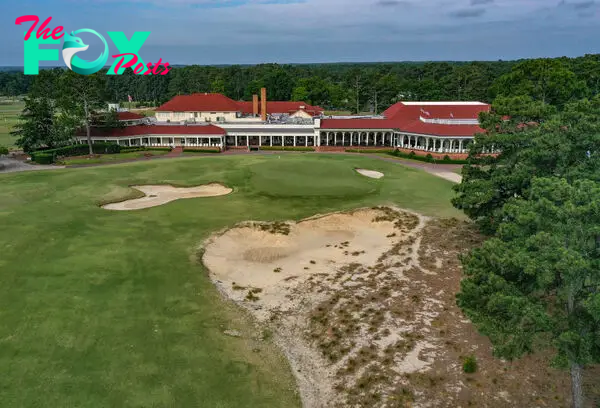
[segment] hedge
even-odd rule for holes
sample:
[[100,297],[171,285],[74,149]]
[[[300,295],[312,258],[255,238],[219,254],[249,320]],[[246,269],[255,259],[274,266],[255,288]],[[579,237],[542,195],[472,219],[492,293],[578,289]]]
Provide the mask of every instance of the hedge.
[[213,154],[221,153],[221,150],[219,149],[184,149],[184,153],[215,153]]
[[408,154],[397,150],[393,152],[386,152],[393,156],[398,157],[425,162],[433,163],[452,164],[460,164],[464,165],[470,162],[467,160],[453,160],[447,155],[441,160],[434,159],[431,153],[425,156],[416,155],[415,151]]
[[391,153],[393,152],[393,148],[389,147],[391,148],[385,149],[345,149],[345,152],[352,153],[371,153],[376,154],[387,153]]
[[172,149],[168,147],[125,147],[121,148],[120,153],[127,153],[141,151],[171,151]]
[[[42,164],[50,164],[54,162],[57,156],[61,156],[65,157],[74,156],[85,155],[89,153],[89,148],[87,144],[78,144],[54,149],[36,151],[30,154],[32,161]],[[108,143],[94,143],[92,146],[92,150],[94,154],[102,154],[119,153],[121,148],[118,144]],[[52,157],[49,160],[47,156]],[[44,163],[39,162],[41,159]],[[42,157],[39,160],[38,157]]]
[[270,151],[314,151],[315,149],[314,147],[310,147],[288,146],[262,146],[258,148],[260,149],[258,150]]
[[[34,161],[39,164],[50,164],[54,163],[55,156],[52,154],[38,153],[40,154],[36,154],[35,159]],[[32,158],[33,160],[33,155]]]

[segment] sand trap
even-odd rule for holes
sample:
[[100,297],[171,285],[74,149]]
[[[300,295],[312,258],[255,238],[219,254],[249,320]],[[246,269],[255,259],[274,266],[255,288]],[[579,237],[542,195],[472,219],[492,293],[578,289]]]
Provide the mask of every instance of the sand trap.
[[[546,369],[545,356],[508,363],[493,357],[489,340],[481,336],[457,307],[455,293],[459,290],[462,273],[459,257],[476,239],[468,225],[456,220],[433,220],[416,214],[389,208],[376,208],[316,217],[299,222],[258,223],[248,222],[216,234],[207,240],[200,250],[211,279],[222,293],[252,313],[257,321],[256,338],[260,339],[263,333],[270,333],[289,361],[297,380],[304,408],[362,407],[381,408],[412,406],[416,408],[472,406],[487,407],[541,406],[555,408],[568,405],[568,374]],[[475,354],[481,369],[467,378],[462,368],[462,358]],[[547,383],[557,384],[557,392],[547,393]],[[523,394],[522,389],[533,390]]]
[[356,169],[357,172],[362,175],[370,178],[379,179],[385,176],[384,175],[384,174],[380,172],[371,170],[361,169]]
[[[399,240],[413,235],[421,226],[424,219],[412,214],[380,209],[364,209],[346,213],[339,213],[308,219],[298,223],[265,224],[249,222],[212,237],[205,243],[203,261],[217,287],[230,298],[249,309],[261,324],[275,325],[276,341],[289,359],[297,379],[305,408],[313,408],[329,406],[325,401],[339,401],[340,396],[334,389],[336,381],[335,371],[343,365],[343,360],[334,365],[324,359],[322,355],[306,337],[309,330],[310,315],[316,306],[337,292],[360,291],[370,273],[364,268],[374,268],[382,263],[381,255],[393,250]],[[347,336],[356,342],[350,349],[352,354],[372,340],[372,336]],[[415,371],[426,365],[416,356],[408,356],[410,368]],[[394,329],[394,339],[402,339],[401,335]],[[402,261],[399,256],[393,256],[394,263]],[[316,333],[329,333],[317,329]],[[370,303],[364,301],[365,309]]]
[[234,190],[217,183],[214,183],[201,186],[186,188],[180,188],[167,185],[154,185],[132,186],[132,188],[140,191],[146,195],[145,197],[105,205],[101,207],[110,210],[117,210],[122,211],[143,209],[165,204],[178,199],[221,196],[229,194]]

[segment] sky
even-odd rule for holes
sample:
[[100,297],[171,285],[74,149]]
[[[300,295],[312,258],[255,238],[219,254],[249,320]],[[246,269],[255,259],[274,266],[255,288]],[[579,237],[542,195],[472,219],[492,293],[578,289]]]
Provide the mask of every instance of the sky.
[[[406,61],[441,60],[505,60],[536,57],[579,56],[589,53],[600,53],[600,0],[258,0],[0,0],[3,22],[0,26],[0,34],[4,40],[0,44],[0,66],[23,66],[23,33],[28,27],[13,24],[18,16],[36,14],[42,21],[51,16],[50,28],[61,25],[70,32],[82,28],[92,28],[106,37],[113,55],[118,51],[105,34],[109,31],[123,31],[128,38],[136,31],[151,31],[139,54],[147,62],[162,60],[173,64],[231,64]],[[100,54],[99,42],[88,33],[80,37],[91,47],[79,56],[90,61]]]

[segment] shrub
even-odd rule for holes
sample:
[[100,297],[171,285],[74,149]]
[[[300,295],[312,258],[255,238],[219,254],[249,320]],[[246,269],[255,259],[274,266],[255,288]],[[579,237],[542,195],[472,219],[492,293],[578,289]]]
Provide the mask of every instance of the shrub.
[[475,356],[471,355],[466,358],[465,359],[463,363],[463,371],[468,374],[476,373],[477,369],[477,362]]
[[447,155],[445,155],[443,159],[444,162],[448,162],[452,161],[450,157]]
[[314,151],[314,147],[291,146],[262,146],[261,145],[260,150],[271,151]]
[[409,157],[414,158],[416,155],[417,154],[413,151],[411,151],[409,155]]
[[142,147],[125,147],[120,150],[120,153],[127,153],[139,151],[146,150],[148,150]]
[[352,153],[371,153],[375,154],[380,153],[390,153],[394,149],[390,147],[391,148],[371,149],[353,149],[355,148],[349,149],[345,149],[345,152]]
[[52,154],[40,153],[35,156],[35,162],[39,164],[50,164],[54,163],[55,156]]
[[433,162],[434,160],[432,155],[431,154],[427,154],[425,157],[426,161],[429,162]]
[[8,155],[8,151],[9,152],[7,147],[0,145],[0,156],[3,155]]
[[184,153],[219,153],[222,151],[218,148],[212,148],[214,149],[207,148],[201,149],[189,148],[185,148],[184,151]]
[[[409,154],[403,152],[399,150],[392,152],[388,152],[388,154],[398,157],[414,160],[426,162],[431,162],[435,163],[436,159],[434,158],[428,159],[429,154],[426,156],[421,156],[414,154],[413,155],[414,151]],[[452,160],[447,155],[448,159],[443,161],[444,163],[449,164],[467,164],[469,160]]]
[[[52,149],[36,151],[31,153],[31,160],[37,163],[40,163],[37,158],[42,155],[48,155],[52,156],[52,163],[57,156],[66,157],[84,155],[89,154],[89,148],[87,144],[78,144],[76,145],[68,146]],[[100,142],[92,144],[92,149],[94,154],[102,154],[119,153],[121,148],[118,144],[110,143],[102,143]],[[41,160],[47,161],[47,158],[42,158]]]

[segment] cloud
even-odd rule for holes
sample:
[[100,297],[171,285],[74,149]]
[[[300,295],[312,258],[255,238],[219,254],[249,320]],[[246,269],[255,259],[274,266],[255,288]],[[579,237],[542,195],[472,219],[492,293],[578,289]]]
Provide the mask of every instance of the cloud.
[[596,2],[592,0],[588,1],[586,1],[575,3],[572,4],[573,8],[577,10],[583,10],[588,9],[596,5]]
[[414,5],[412,3],[408,1],[398,0],[378,0],[375,4],[376,6],[383,7],[401,7],[410,6]]
[[461,9],[450,13],[451,16],[458,18],[470,18],[479,17],[485,14],[486,10],[483,8],[473,8],[469,9]]
[[[413,60],[442,59],[506,59],[539,56],[554,56],[593,53],[600,53],[600,25],[594,23],[600,18],[598,7],[600,0],[510,0],[237,0],[56,0],[25,0],[20,2],[11,2],[3,9],[6,14],[17,16],[31,13],[28,3],[35,2],[38,16],[52,15],[54,25],[64,25],[68,30],[89,27],[101,32],[124,31],[129,38],[134,31],[152,31],[140,55],[146,60],[162,58],[173,63],[230,63]],[[0,36],[11,40],[0,44],[0,65],[23,64],[22,35],[22,27],[0,24]],[[586,14],[586,19],[577,14]]]

